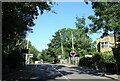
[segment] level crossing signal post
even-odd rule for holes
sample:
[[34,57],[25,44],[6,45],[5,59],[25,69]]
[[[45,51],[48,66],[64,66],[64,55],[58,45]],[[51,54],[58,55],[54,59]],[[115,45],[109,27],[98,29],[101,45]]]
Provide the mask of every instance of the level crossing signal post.
[[73,65],[74,63],[75,65],[75,60],[76,52],[75,51],[71,51],[70,54],[71,60]]
[[29,50],[30,49],[22,49],[22,53],[24,54],[24,65],[28,64],[27,63],[27,54]]
[[72,32],[71,32],[72,44],[72,51],[70,53],[72,64],[75,64],[75,60],[76,52],[74,50],[74,37]]

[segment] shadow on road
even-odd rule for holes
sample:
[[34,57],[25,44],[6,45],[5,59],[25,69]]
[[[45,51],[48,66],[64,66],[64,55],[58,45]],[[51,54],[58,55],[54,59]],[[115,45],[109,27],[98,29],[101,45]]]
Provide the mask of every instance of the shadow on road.
[[29,81],[33,80],[42,81],[48,81],[52,80],[50,81],[56,80],[56,78],[60,78],[60,79],[60,81],[62,81],[62,79],[64,80],[65,78],[61,78],[62,77],[67,75],[71,75],[75,73],[80,74],[89,74],[93,76],[104,76],[104,72],[99,70],[91,69],[93,68],[80,67],[74,66],[76,67],[68,67],[63,65],[51,64],[41,64],[39,65],[28,65],[24,67],[14,71],[8,74],[4,75],[3,76],[3,80],[12,81],[18,80],[19,81],[25,81],[25,80]]
[[[42,64],[40,65],[28,65],[24,67],[19,69],[7,74],[2,76],[2,79],[5,80],[10,81],[14,81],[18,80],[19,81],[23,81],[27,80],[28,81],[33,80],[44,81],[53,80],[58,77],[62,77],[64,75],[72,74],[72,72],[62,71],[64,70],[60,71],[60,73],[57,71],[55,71],[62,68],[67,66],[59,65],[54,65]],[[61,75],[62,72],[63,75]]]
[[71,70],[77,72],[80,74],[88,74],[98,76],[104,76],[105,72],[105,71],[93,69],[94,68],[81,67],[77,66],[79,67],[71,67],[69,68],[74,68],[74,70]]

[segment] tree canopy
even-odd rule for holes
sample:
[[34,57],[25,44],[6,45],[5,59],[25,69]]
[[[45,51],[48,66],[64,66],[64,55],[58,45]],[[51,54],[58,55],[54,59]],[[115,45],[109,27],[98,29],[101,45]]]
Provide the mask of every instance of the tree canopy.
[[[75,52],[76,52],[78,56],[85,56],[83,55],[88,54],[92,51],[93,45],[91,38],[87,35],[88,29],[89,28],[86,28],[85,18],[83,16],[82,18],[76,17],[76,23],[75,21],[76,27],[75,29],[69,28],[64,28],[60,29],[54,33],[56,34],[53,35],[53,39],[51,39],[51,41],[48,45],[48,49],[46,50],[48,55],[50,55],[54,60],[55,61],[59,61],[58,56],[58,55],[62,55],[63,53],[63,58],[66,59],[68,59],[70,57],[70,53],[72,50],[72,40],[71,35],[73,32],[74,38],[74,44]],[[45,51],[44,49],[43,52]]]
[[[120,58],[119,60],[120,56],[120,52],[117,51],[120,51],[120,25],[119,27],[120,21],[120,0],[117,1],[119,2],[106,2],[108,1],[99,3],[97,2],[92,2],[92,7],[95,13],[95,15],[91,15],[88,17],[92,22],[93,23],[88,26],[90,26],[92,31],[94,32],[98,32],[97,31],[102,29],[103,31],[103,36],[105,36],[109,34],[109,31],[114,33],[115,48],[113,51],[114,56],[115,56],[116,63],[117,69],[116,67],[117,71],[117,74],[120,74],[120,68],[119,70],[120,66]],[[93,0],[89,0],[91,1]]]
[[[4,65],[3,64],[3,68],[8,66],[8,67],[13,64],[14,65],[14,63],[12,63],[12,62],[8,64],[9,60],[13,59],[14,58],[19,58],[17,57],[13,57],[18,54],[19,57],[21,57],[21,49],[24,48],[24,41],[26,36],[28,32],[31,33],[32,31],[32,27],[35,25],[34,20],[37,19],[37,16],[41,14],[42,15],[46,9],[46,11],[50,11],[55,12],[52,9],[52,7],[54,3],[48,1],[46,2],[3,2],[2,5],[2,51],[3,61],[2,61]],[[16,52],[13,51],[16,51],[17,49],[17,52]],[[11,56],[12,54],[13,54],[13,56]],[[39,13],[40,10],[40,14]],[[15,54],[12,53],[14,52],[14,53]],[[14,62],[16,61],[12,61]]]
[[[95,13],[95,15],[91,15],[87,17],[92,21],[92,25],[91,23],[89,26],[93,32],[97,32],[97,31],[102,29],[104,32],[103,31],[103,36],[105,36],[109,34],[108,32],[110,31],[111,32],[113,31],[115,34],[120,35],[120,26],[119,28],[120,20],[119,22],[120,18],[120,2],[99,2],[101,3],[96,2],[92,2],[92,7]],[[117,41],[120,41],[120,36],[118,36],[117,39]]]
[[5,49],[9,44],[9,48],[14,49],[14,46],[16,46],[16,43],[20,43],[21,42],[24,37],[25,39],[26,33],[27,35],[27,31],[30,32],[32,32],[32,27],[35,25],[33,20],[37,19],[37,16],[39,15],[38,12],[39,9],[42,15],[44,11],[44,10],[51,11],[51,7],[52,5],[51,1],[50,3],[44,2],[36,3],[32,2],[34,3],[30,2],[32,3],[28,2],[9,2],[7,3],[3,2],[2,5],[2,34],[3,46],[3,50],[5,50]]

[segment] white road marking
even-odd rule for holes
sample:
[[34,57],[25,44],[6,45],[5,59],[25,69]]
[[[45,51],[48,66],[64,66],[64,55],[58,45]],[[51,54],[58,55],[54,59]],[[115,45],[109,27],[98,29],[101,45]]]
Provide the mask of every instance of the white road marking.
[[59,73],[66,79],[69,81],[70,81],[69,78],[65,76],[58,70],[51,65],[55,70]]

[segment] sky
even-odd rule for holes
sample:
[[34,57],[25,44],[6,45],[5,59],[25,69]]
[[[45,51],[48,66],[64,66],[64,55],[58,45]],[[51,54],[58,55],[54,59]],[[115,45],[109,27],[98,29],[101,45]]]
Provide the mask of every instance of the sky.
[[[28,36],[28,40],[30,40],[32,44],[38,51],[42,51],[42,49],[48,49],[47,44],[50,43],[51,38],[52,40],[52,34],[53,36],[55,32],[60,29],[65,28],[76,28],[75,23],[75,17],[77,16],[81,18],[83,15],[86,19],[86,23],[89,24],[92,22],[86,18],[90,15],[94,15],[94,11],[92,9],[91,4],[86,4],[83,2],[58,2],[56,6],[55,4],[52,8],[52,10],[53,10],[58,13],[57,14],[50,12],[46,11],[41,15],[39,15],[37,20],[33,21],[35,22],[35,26],[33,28],[33,33],[29,33]],[[91,36],[90,34],[90,39],[91,37],[93,41],[95,41],[97,37],[98,39],[100,36],[100,34],[92,34]]]

